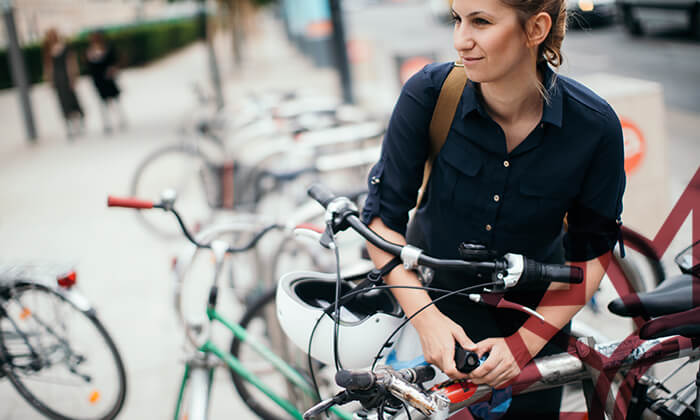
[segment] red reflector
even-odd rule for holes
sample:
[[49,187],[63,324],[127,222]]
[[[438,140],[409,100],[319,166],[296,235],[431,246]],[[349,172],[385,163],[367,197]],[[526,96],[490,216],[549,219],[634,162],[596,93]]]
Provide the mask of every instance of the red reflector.
[[76,282],[77,276],[75,271],[71,271],[61,276],[57,277],[57,281],[58,285],[65,288],[69,288],[73,286]]

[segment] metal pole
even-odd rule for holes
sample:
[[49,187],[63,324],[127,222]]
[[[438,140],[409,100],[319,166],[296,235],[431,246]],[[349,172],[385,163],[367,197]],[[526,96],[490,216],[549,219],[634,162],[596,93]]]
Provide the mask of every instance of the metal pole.
[[341,0],[330,0],[331,19],[333,27],[333,46],[336,58],[335,63],[340,77],[344,103],[353,104],[354,100],[352,90],[352,83],[345,39],[341,8],[340,4]]
[[208,26],[208,20],[206,10],[206,0],[200,0],[201,9],[200,12],[200,25],[201,23],[205,43],[207,48],[210,73],[212,83],[216,99],[217,105],[220,109],[224,106],[224,102],[219,69],[213,42],[213,35]]
[[31,107],[29,92],[29,83],[22,52],[19,45],[14,18],[13,8],[10,0],[0,0],[0,7],[2,10],[7,34],[9,58],[13,83],[17,88],[18,91],[28,139],[31,143],[36,143],[37,134]]

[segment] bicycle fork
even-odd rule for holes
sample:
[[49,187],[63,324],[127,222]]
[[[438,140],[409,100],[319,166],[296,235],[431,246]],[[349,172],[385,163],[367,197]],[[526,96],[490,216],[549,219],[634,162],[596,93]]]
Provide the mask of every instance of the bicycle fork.
[[[174,420],[188,419],[189,420],[206,420],[208,417],[208,408],[209,398],[213,381],[214,368],[206,354],[186,362],[181,386],[179,392]],[[185,395],[185,390],[188,390],[187,395]]]

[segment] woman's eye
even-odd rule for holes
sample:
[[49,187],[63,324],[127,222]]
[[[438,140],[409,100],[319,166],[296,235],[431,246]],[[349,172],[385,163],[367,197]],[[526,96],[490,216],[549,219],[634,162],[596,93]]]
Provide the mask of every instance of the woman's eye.
[[461,18],[458,16],[454,14],[451,14],[450,22],[453,24],[455,24],[459,22],[461,22]]
[[487,25],[491,23],[485,19],[481,18],[476,18],[472,21],[477,25]]

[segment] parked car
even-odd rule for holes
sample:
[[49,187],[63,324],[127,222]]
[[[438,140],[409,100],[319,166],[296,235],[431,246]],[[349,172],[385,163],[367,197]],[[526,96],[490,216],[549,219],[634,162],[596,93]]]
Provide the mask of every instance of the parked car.
[[644,28],[648,23],[659,22],[674,23],[680,26],[686,25],[691,35],[700,39],[700,0],[616,0],[622,16],[623,24],[629,33],[636,36],[643,34]]
[[[617,11],[615,0],[567,0],[567,11],[569,15],[569,23],[574,26],[587,27],[612,23],[615,19]],[[451,6],[452,0],[427,0],[427,4],[433,17],[440,22],[446,22],[451,21]]]
[[569,24],[575,27],[590,27],[600,25],[610,24],[614,22],[617,14],[617,8],[614,0],[567,0],[567,12],[569,16]]

